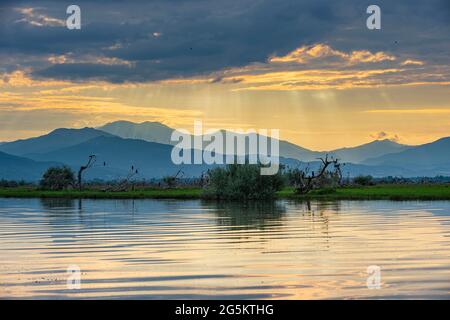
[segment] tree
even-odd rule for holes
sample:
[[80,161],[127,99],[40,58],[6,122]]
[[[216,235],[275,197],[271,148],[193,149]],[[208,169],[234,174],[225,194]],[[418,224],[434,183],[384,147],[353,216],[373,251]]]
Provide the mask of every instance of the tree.
[[114,190],[117,191],[125,191],[129,189],[129,188],[130,183],[133,191],[134,189],[134,177],[138,176],[140,174],[139,173],[138,169],[133,166],[135,165],[132,165],[126,177],[120,181],[118,185],[116,186]]
[[250,200],[259,199],[269,199],[274,197],[276,192],[282,189],[284,183],[281,172],[274,175],[260,175],[261,165],[255,164],[232,164],[225,167],[214,168],[208,172],[208,184],[204,191],[204,195],[209,198],[222,199]]
[[67,166],[61,167],[50,167],[44,174],[40,182],[40,186],[44,189],[53,190],[62,190],[66,189],[75,185],[75,176],[73,171]]
[[[289,180],[294,186],[296,193],[301,194],[305,194],[309,192],[314,189],[323,188],[334,188],[342,184],[342,179],[341,164],[339,163],[339,159],[328,159],[328,155],[324,158],[318,158],[321,162],[321,166],[316,174],[313,170],[310,174],[308,168],[302,170],[297,168],[289,171],[288,176]],[[328,169],[330,165],[334,165],[334,171],[329,171]]]
[[[87,163],[83,166],[81,166],[78,172],[78,185],[80,192],[82,189],[82,173],[86,170],[90,168],[95,164],[96,160],[96,156],[94,155],[90,155]],[[103,164],[106,165],[106,163]]]
[[163,181],[166,186],[170,189],[175,187],[177,183],[178,176],[181,174],[182,175],[184,174],[182,170],[181,169],[174,175],[172,175],[163,177]]
[[354,184],[360,185],[363,186],[367,186],[374,185],[373,177],[369,175],[365,176],[361,175],[356,177],[353,179]]

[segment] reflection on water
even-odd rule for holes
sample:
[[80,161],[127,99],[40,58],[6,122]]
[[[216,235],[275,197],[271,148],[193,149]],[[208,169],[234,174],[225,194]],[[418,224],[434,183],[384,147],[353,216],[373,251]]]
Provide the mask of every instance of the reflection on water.
[[[280,201],[248,204],[166,200],[77,200],[55,199],[0,199],[0,298],[144,298],[148,299],[209,298],[242,299],[251,298],[317,299],[327,298],[450,298],[450,201],[421,202],[358,201],[318,202]],[[71,290],[66,287],[66,270],[69,265],[78,265],[81,269],[81,290]],[[381,266],[381,290],[371,290],[366,287],[367,267],[373,265]]]
[[213,202],[203,202],[203,206],[208,206],[215,209],[215,214],[217,217],[217,225],[225,227],[228,226],[228,230],[251,229],[253,228],[261,230],[266,229],[270,230],[272,226],[280,225],[282,216],[286,211],[286,207],[284,203],[273,201],[269,201],[267,202],[250,202],[246,203],[232,202],[221,202],[217,203]]

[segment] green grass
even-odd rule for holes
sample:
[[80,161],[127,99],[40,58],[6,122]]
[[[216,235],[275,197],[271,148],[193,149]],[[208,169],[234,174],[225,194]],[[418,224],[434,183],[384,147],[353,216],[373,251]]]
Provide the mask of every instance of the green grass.
[[[380,186],[356,187],[347,187],[334,190],[328,189],[313,191],[306,195],[297,195],[292,188],[287,188],[277,193],[277,198],[281,198],[307,200],[382,200],[450,200],[450,185],[378,185]],[[66,191],[46,191],[30,188],[6,188],[0,190],[0,197],[33,198],[80,198],[103,199],[200,199],[203,191],[199,188],[152,189],[148,189],[122,192],[106,192],[98,190],[92,190],[78,191],[74,190]]]
[[143,199],[147,198],[152,199],[187,199],[200,198],[202,190],[198,188],[187,188],[165,189],[150,189],[131,191],[116,192],[95,190],[88,190],[80,191],[76,190],[58,191],[47,191],[28,188],[11,188],[9,189],[0,189],[0,197],[36,198],[79,198],[102,199]]
[[353,200],[450,200],[450,185],[376,185],[378,186],[354,187],[349,187],[339,188],[335,190],[328,190],[330,189],[313,191],[305,195],[296,195],[292,189],[286,189],[278,193],[278,196],[282,198],[308,199]]

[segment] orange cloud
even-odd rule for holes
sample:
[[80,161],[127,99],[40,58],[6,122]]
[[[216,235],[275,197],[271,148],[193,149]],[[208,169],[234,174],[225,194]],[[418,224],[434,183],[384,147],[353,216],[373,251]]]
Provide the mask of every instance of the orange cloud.
[[418,60],[408,59],[404,61],[400,64],[403,65],[422,65],[425,63],[423,62]]
[[26,22],[34,26],[40,27],[45,26],[60,27],[64,27],[66,24],[64,20],[55,18],[42,14],[37,13],[35,9],[30,7],[28,8],[17,8],[16,11],[22,14],[24,17],[15,22]]
[[[354,88],[374,88],[386,86],[421,85],[448,85],[450,81],[450,67],[431,64],[424,68],[424,62],[412,59],[403,59],[401,63],[397,57],[385,52],[371,52],[367,50],[356,50],[349,52],[339,51],[325,44],[317,44],[310,46],[303,46],[296,49],[283,56],[271,56],[266,63],[251,64],[241,68],[228,69],[214,74],[215,80],[209,82],[218,82],[233,85],[232,91],[253,90],[264,90],[268,91],[291,90],[347,89]],[[202,78],[209,81],[211,76]],[[199,77],[194,80],[199,82]],[[194,79],[187,79],[188,82]]]
[[121,90],[134,87],[145,86],[145,84],[112,84],[105,82],[87,82],[79,83],[67,81],[37,80],[32,78],[24,71],[16,71],[11,73],[0,75],[0,112],[9,112],[22,113],[31,111],[53,113],[61,112],[86,118],[85,123],[91,125],[97,125],[102,124],[107,120],[125,119],[143,121],[150,119],[163,122],[179,123],[181,118],[183,123],[191,124],[195,118],[202,117],[203,113],[197,110],[187,109],[182,110],[162,108],[151,106],[136,106],[121,98],[120,94],[109,95],[107,91]]
[[274,56],[268,59],[269,63],[283,63],[294,62],[302,64],[310,62],[312,60],[333,57],[339,58],[339,59],[350,64],[365,63],[387,61],[385,60],[392,61],[396,59],[395,57],[386,53],[382,52],[371,53],[370,51],[364,50],[359,50],[348,53],[332,49],[331,47],[325,44],[316,44],[312,46],[305,46],[298,48],[284,56]]
[[425,108],[419,109],[377,109],[365,111],[366,113],[391,114],[433,114],[431,115],[440,114],[450,114],[450,107],[448,108],[435,108],[423,109]]

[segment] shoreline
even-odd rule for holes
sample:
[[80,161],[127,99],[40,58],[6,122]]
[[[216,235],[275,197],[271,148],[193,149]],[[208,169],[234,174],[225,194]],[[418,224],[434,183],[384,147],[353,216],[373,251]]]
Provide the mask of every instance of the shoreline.
[[[292,188],[286,188],[276,193],[275,199],[308,200],[402,200],[450,200],[450,185],[385,185],[358,187],[345,187],[334,190],[317,190],[305,195],[297,195]],[[26,188],[5,188],[0,190],[0,198],[55,198],[78,199],[185,199],[190,200],[196,199],[217,200],[203,197],[201,188],[148,189],[118,192],[95,190],[91,190],[79,191],[75,190],[59,191],[48,191]],[[254,201],[265,201],[263,200],[251,200]]]

